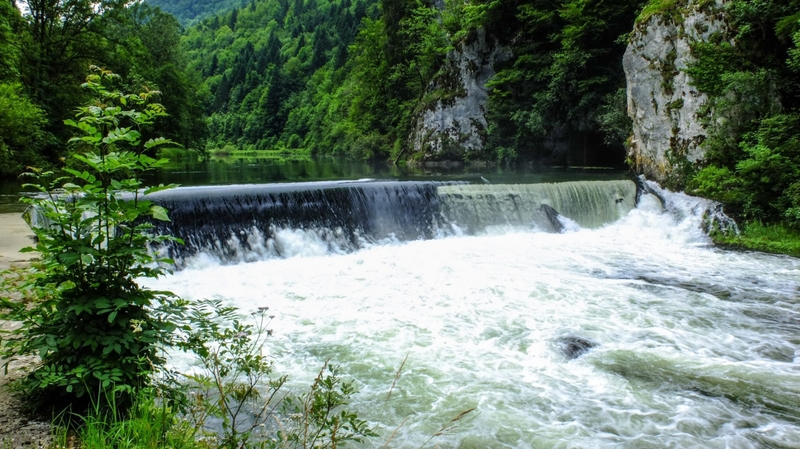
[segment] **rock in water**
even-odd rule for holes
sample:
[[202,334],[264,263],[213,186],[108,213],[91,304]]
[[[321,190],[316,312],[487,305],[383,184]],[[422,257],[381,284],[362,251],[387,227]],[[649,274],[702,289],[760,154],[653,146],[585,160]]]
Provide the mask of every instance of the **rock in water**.
[[597,346],[597,344],[587,339],[574,336],[570,336],[566,337],[563,337],[557,340],[557,344],[563,355],[570,360],[578,358],[589,350]]
[[564,226],[559,219],[559,213],[549,205],[542,204],[539,208],[533,219],[533,225],[548,232],[559,233],[563,232]]

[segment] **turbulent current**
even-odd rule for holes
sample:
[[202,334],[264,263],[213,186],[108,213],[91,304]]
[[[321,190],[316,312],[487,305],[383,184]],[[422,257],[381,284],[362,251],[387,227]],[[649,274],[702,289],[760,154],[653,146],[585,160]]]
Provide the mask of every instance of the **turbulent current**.
[[[344,241],[359,243],[345,249],[314,226],[271,223],[269,230],[250,237],[249,255],[223,260],[209,245],[184,258],[183,269],[147,285],[152,288],[167,289],[187,299],[218,298],[247,312],[267,305],[275,316],[266,351],[274,357],[276,372],[288,374],[293,391],[305,390],[326,359],[338,365],[358,389],[353,406],[382,435],[368,446],[380,447],[396,431],[389,447],[417,448],[462,411],[475,408],[450,430],[430,441],[429,446],[471,448],[800,448],[800,259],[714,248],[701,229],[707,202],[661,190],[660,197],[645,193],[634,208],[634,189],[623,186],[609,194],[609,208],[618,210],[596,223],[583,223],[555,201],[540,201],[561,214],[559,233],[535,223],[539,204],[524,209],[525,193],[503,194],[514,205],[491,208],[500,219],[479,225],[469,207],[454,219],[452,199],[473,204],[486,200],[487,190],[475,195],[458,185],[440,187],[434,209],[413,205],[416,213],[432,213],[434,219],[405,226],[420,227],[419,235],[402,238],[394,231],[368,238],[363,224]],[[396,372],[407,355],[407,360],[388,399]],[[329,235],[348,234],[340,227],[328,227]],[[175,364],[188,366],[189,360],[176,359]]]

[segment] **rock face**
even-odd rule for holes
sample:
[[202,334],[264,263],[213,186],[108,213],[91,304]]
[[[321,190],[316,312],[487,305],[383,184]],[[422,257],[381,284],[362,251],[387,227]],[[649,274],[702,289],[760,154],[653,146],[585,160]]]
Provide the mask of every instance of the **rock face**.
[[486,83],[495,73],[494,64],[511,58],[511,51],[495,43],[489,45],[485,32],[481,28],[470,42],[449,53],[445,65],[444,75],[437,78],[428,89],[434,98],[418,116],[415,131],[411,137],[416,158],[433,160],[442,159],[462,159],[465,153],[481,151],[484,147],[486,135],[487,121],[485,116],[488,97]]
[[727,36],[728,30],[722,11],[725,1],[708,2],[698,6],[694,0],[678,0],[672,10],[653,15],[637,24],[631,36],[623,61],[627,84],[628,115],[633,119],[633,137],[628,155],[635,169],[649,178],[661,182],[665,181],[672,170],[683,161],[695,162],[703,156],[702,144],[707,136],[700,117],[701,109],[708,101],[708,97],[693,86],[691,78],[684,70],[694,61],[691,51],[692,44],[699,41],[707,41],[713,36]]

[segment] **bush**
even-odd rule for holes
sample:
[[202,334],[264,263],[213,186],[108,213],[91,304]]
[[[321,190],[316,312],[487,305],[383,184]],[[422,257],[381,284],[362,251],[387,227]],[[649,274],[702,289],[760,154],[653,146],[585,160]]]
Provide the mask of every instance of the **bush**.
[[783,220],[791,226],[798,226],[797,211],[800,206],[800,161],[800,116],[793,114],[779,114],[761,120],[757,129],[744,135],[739,148],[742,154],[733,169],[712,163],[699,171],[689,183],[689,190],[694,193],[723,202],[730,206],[730,211],[749,220],[757,220],[773,223]]
[[93,66],[84,87],[94,93],[95,101],[79,109],[76,120],[66,120],[66,124],[76,129],[79,136],[70,140],[74,147],[73,168],[65,168],[62,176],[36,170],[26,174],[37,181],[26,185],[39,191],[39,196],[26,199],[32,209],[30,224],[37,238],[36,246],[25,251],[39,251],[42,260],[34,277],[36,287],[52,292],[27,305],[6,300],[2,300],[2,319],[22,322],[22,328],[2,335],[0,354],[9,362],[18,356],[38,355],[42,362],[20,383],[24,393],[38,404],[49,404],[87,406],[91,400],[113,397],[119,406],[126,407],[137,390],[148,385],[151,374],[165,364],[160,350],[174,343],[174,332],[184,318],[186,303],[167,292],[151,291],[138,286],[136,278],[160,276],[164,271],[154,263],[171,261],[156,258],[148,252],[148,245],[175,239],[151,234],[152,226],[144,218],[168,220],[166,210],[143,199],[141,195],[171,187],[162,186],[141,190],[140,175],[168,162],[145,156],[144,151],[170,145],[170,141],[158,138],[143,142],[139,130],[165,114],[163,106],[149,101],[157,92],[125,94],[112,88],[119,76]]

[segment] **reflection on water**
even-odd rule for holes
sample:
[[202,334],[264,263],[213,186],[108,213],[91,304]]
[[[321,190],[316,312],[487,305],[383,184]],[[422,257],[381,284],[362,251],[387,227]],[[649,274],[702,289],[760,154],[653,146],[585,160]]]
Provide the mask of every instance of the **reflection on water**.
[[[515,183],[549,182],[598,179],[622,179],[626,177],[624,170],[600,169],[562,169],[526,166],[514,168],[471,166],[455,163],[413,167],[382,162],[373,162],[328,158],[312,159],[296,161],[267,158],[229,158],[222,160],[193,161],[189,160],[171,162],[165,169],[148,175],[146,182],[152,185],[174,183],[186,186],[273,183],[372,178],[386,179],[469,180],[474,182]],[[0,182],[0,213],[22,212],[26,205],[18,203],[22,180]]]
[[272,159],[238,159],[174,162],[151,178],[153,183],[177,183],[185,186],[292,182],[370,178],[391,179],[454,179],[480,181],[481,176],[489,182],[522,183],[593,179],[608,179],[609,175],[624,178],[624,171],[609,169],[559,169],[527,166],[516,168],[478,166],[453,163],[411,167],[383,162],[321,158],[295,161]]

